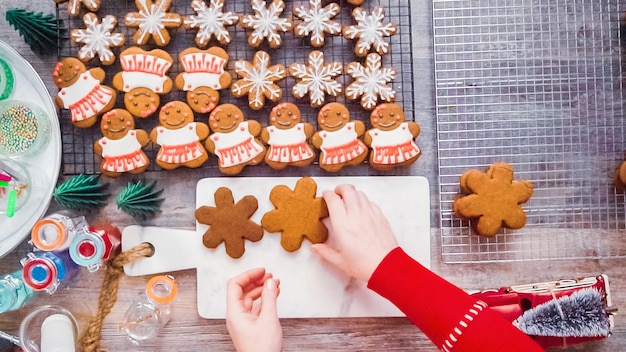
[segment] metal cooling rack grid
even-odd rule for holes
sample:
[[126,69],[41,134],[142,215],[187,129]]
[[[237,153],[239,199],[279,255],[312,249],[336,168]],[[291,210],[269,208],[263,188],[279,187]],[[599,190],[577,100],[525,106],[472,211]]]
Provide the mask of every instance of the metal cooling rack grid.
[[[402,106],[408,119],[413,119],[414,114],[413,91],[413,79],[410,10],[410,2],[406,0],[373,0],[365,2],[364,7],[368,11],[377,6],[385,8],[385,21],[396,24],[398,28],[397,34],[388,39],[391,46],[389,55],[383,55],[383,66],[396,68],[397,76],[392,83],[397,95],[396,102]],[[93,154],[93,143],[102,136],[98,124],[86,129],[75,128],[70,121],[69,111],[61,109],[59,113],[62,132],[62,173],[66,175],[83,173],[90,174],[98,173],[100,158]],[[270,49],[265,43],[258,49],[250,48],[247,43],[248,32],[238,26],[228,26],[233,41],[224,47],[230,56],[227,68],[234,80],[239,79],[234,71],[234,63],[238,60],[252,60],[256,50],[263,50],[271,54],[273,64],[281,64],[286,67],[295,62],[305,63],[310,51],[315,50],[306,39],[295,37],[292,32],[282,33],[283,43],[279,49]],[[133,0],[104,0],[97,14],[99,18],[109,14],[116,16],[118,23],[116,31],[124,33],[126,41],[122,49],[114,48],[116,55],[124,49],[133,45],[132,38],[136,30],[124,25],[124,14],[138,11]],[[323,50],[327,62],[342,62],[344,66],[353,61],[365,61],[355,56],[353,51],[355,42],[339,36],[327,37]],[[178,61],[178,52],[195,45],[196,31],[180,28],[169,32],[172,36],[170,44],[162,49],[167,51],[175,61],[168,75],[174,79],[179,72]],[[57,5],[57,18],[62,19],[68,32],[62,33],[64,43],[59,52],[59,59],[66,57],[76,57],[80,47],[69,40],[69,30],[85,28],[81,17],[69,17],[65,4]],[[239,105],[247,119],[256,119],[265,127],[268,123],[269,110],[276,104],[267,101],[266,107],[256,112],[247,107],[247,98],[234,98],[229,90],[221,90],[219,103],[231,103]],[[317,109],[310,108],[307,98],[295,99],[290,91],[296,80],[289,77],[278,83],[283,90],[283,101],[297,103],[302,113],[302,120],[317,126]],[[369,112],[363,109],[358,102],[347,101],[343,95],[336,98],[327,97],[326,102],[337,101],[345,104],[351,112],[351,119],[362,120],[369,126]],[[232,11],[239,15],[252,14],[250,0],[232,0],[225,2],[225,11]],[[338,0],[342,12],[334,19],[344,26],[354,24],[351,12],[353,7],[344,0]],[[170,11],[186,16],[195,14],[188,1],[173,1]],[[370,175],[378,173],[365,164],[355,167],[343,169],[338,174]],[[112,77],[121,70],[118,58],[112,66],[102,66],[106,73],[104,84],[111,86]],[[206,172],[206,176],[220,176],[215,157],[211,157],[201,168]],[[292,176],[294,172],[312,174],[321,172],[316,164],[296,170],[285,169],[278,174]],[[152,162],[148,171],[161,170],[154,162],[158,149],[151,142],[144,150]],[[149,131],[158,123],[155,116],[144,119],[135,119],[137,127]],[[264,164],[245,169],[241,176],[275,172]],[[161,103],[174,100],[186,100],[185,93],[174,88],[170,94],[161,95]],[[292,15],[294,4],[309,2],[303,0],[292,2],[288,1],[282,17],[291,18],[293,23],[299,20]],[[344,88],[351,83],[352,78],[344,72],[338,79]],[[123,107],[123,93],[118,92],[117,107]],[[88,68],[100,65],[96,59],[86,64]],[[207,116],[196,115],[196,121],[206,122]],[[144,46],[144,50],[151,50],[156,46]],[[209,45],[218,45],[212,41]]]
[[[613,172],[623,159],[625,147],[624,129],[625,97],[621,59],[623,40],[619,29],[626,5],[618,0],[586,1],[582,0],[433,0],[433,17],[437,123],[438,133],[442,260],[446,262],[487,262],[579,258],[606,258],[626,256],[623,243],[625,224],[624,195],[614,193]],[[451,210],[452,201],[459,193],[459,175],[469,168],[484,169],[495,161],[506,161],[514,167],[516,179],[525,179],[534,183],[534,195],[524,207],[527,214],[527,225],[521,230],[504,232],[493,238],[483,238],[471,233],[470,224],[455,217]]]

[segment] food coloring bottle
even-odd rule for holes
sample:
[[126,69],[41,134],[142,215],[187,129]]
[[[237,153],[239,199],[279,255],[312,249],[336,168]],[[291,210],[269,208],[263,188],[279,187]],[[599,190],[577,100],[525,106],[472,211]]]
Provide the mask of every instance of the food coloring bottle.
[[88,228],[88,224],[84,216],[72,217],[62,214],[57,213],[46,217],[36,222],[31,232],[31,241],[34,246],[43,251],[59,251],[67,249],[70,245],[73,239],[78,233],[83,232]]
[[34,291],[24,283],[22,275],[22,269],[13,273],[0,277],[0,313],[16,310],[26,305],[31,300],[34,295]]
[[81,266],[85,266],[91,272],[98,270],[106,260],[113,257],[118,254],[121,248],[121,234],[118,228],[110,225],[102,225],[88,228],[87,230],[76,235],[73,239],[68,250],[72,261]]

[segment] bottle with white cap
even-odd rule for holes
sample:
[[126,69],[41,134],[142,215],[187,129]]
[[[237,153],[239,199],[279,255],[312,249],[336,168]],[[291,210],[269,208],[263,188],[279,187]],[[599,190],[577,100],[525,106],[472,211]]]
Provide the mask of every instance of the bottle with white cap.
[[170,304],[177,294],[177,286],[172,276],[166,275],[152,277],[147,283],[144,297],[131,305],[125,314],[124,323],[119,325],[119,330],[126,332],[130,341],[137,346],[143,341],[154,337],[166,325],[170,318],[171,314],[171,308]]
[[40,344],[41,348],[41,352],[75,352],[75,344],[74,325],[71,319],[67,315],[61,314],[54,314],[45,318],[41,326],[41,340]]

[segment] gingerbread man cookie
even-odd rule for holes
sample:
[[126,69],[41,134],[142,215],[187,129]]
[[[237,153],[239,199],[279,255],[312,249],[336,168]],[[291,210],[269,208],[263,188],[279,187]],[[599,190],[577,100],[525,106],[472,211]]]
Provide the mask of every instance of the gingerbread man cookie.
[[93,12],[97,12],[101,4],[101,0],[53,0],[58,4],[68,2],[67,10],[70,16],[79,16],[82,6],[86,7],[89,11]]
[[200,47],[205,47],[213,37],[222,45],[230,43],[231,37],[229,31],[224,27],[238,24],[239,16],[232,12],[223,12],[224,4],[224,0],[210,0],[210,5],[208,8],[204,0],[192,0],[191,6],[197,14],[183,18],[183,27],[189,29],[197,29],[197,34],[195,40],[196,44]]
[[167,102],[160,110],[159,115],[159,121],[160,125],[156,127],[151,131],[150,138],[152,142],[161,146],[156,157],[156,163],[164,169],[169,170],[184,166],[191,168],[196,168],[200,166],[208,159],[208,155],[201,142],[208,138],[209,130],[206,124],[198,122],[194,122],[194,115],[192,110],[186,103],[179,101]]
[[311,124],[301,122],[301,114],[299,109],[295,104],[289,103],[281,103],[273,108],[270,113],[270,125],[262,129],[261,136],[261,140],[269,146],[265,158],[265,162],[274,169],[280,170],[289,165],[298,166],[305,166],[311,164],[314,160],[315,156],[315,152],[311,145],[306,141],[314,134],[314,129]]
[[319,161],[320,167],[325,170],[331,172],[339,171],[344,165],[357,165],[364,161],[367,156],[368,151],[367,147],[360,138],[365,133],[365,125],[360,121],[350,121],[350,113],[344,105],[334,102],[324,105],[318,114],[318,119],[319,130],[315,133],[311,139],[313,146],[321,150]]
[[370,116],[370,122],[373,127],[366,132],[364,137],[364,141],[371,149],[369,160],[372,167],[378,170],[388,170],[400,166],[406,166],[415,162],[421,156],[421,151],[414,140],[420,134],[420,128],[418,124],[411,121],[407,122],[403,110],[399,105],[391,103],[386,103],[378,106],[373,110]]
[[358,25],[347,26],[343,28],[343,36],[347,39],[358,39],[354,51],[357,56],[362,57],[366,56],[373,47],[378,54],[383,55],[389,53],[389,44],[384,38],[394,35],[397,31],[397,26],[394,24],[384,24],[384,9],[380,7],[375,7],[369,15],[362,7],[358,7],[353,10],[352,14]]
[[209,225],[209,227],[202,236],[204,246],[208,248],[216,248],[220,243],[224,242],[226,253],[231,257],[235,259],[239,258],[245,253],[245,240],[256,242],[262,239],[264,233],[262,227],[251,220],[250,217],[255,213],[258,208],[258,200],[253,196],[249,195],[245,196],[236,203],[231,190],[225,187],[219,187],[214,194],[215,206],[201,206],[195,212],[195,217],[199,224]]
[[79,60],[75,58],[65,58],[56,64],[53,73],[53,79],[56,86],[60,89],[55,99],[57,106],[70,110],[72,122],[75,126],[83,128],[89,127],[95,124],[98,116],[112,109],[115,103],[116,93],[112,88],[101,84],[104,80],[105,76],[105,71],[101,68],[94,68],[87,70],[84,64]]
[[94,143],[94,153],[102,157],[102,161],[100,167],[100,171],[105,175],[111,177],[117,177],[126,172],[136,174],[145,171],[149,164],[149,161],[142,148],[145,147],[149,140],[147,132],[141,129],[135,129],[135,124],[132,115],[127,111],[123,109],[113,109],[102,116],[100,127],[104,136]]
[[256,165],[263,161],[266,151],[266,147],[256,138],[261,132],[261,126],[256,120],[245,120],[243,113],[238,107],[232,104],[222,104],[215,108],[211,113],[209,117],[209,126],[212,132],[213,132],[205,142],[206,149],[211,153],[216,155],[219,160],[218,166],[222,173],[231,175],[240,173],[246,165]]
[[124,33],[112,33],[117,23],[116,16],[108,15],[99,20],[95,14],[91,13],[87,13],[82,17],[86,27],[85,29],[75,29],[71,31],[71,38],[74,42],[83,44],[78,53],[78,57],[81,61],[86,62],[92,59],[97,55],[100,61],[104,65],[112,65],[115,59],[115,56],[111,49],[113,47],[120,47],[125,43]]
[[125,108],[133,115],[137,117],[146,118],[155,113],[160,103],[160,95],[170,92],[173,86],[172,80],[167,74],[173,62],[172,57],[166,52],[160,49],[154,49],[149,52],[137,47],[131,47],[124,50],[120,55],[120,60],[122,71],[117,73],[113,78],[113,86],[118,90],[124,92],[124,100]]
[[187,92],[187,102],[194,111],[200,113],[209,113],[219,102],[219,90],[229,87],[232,80],[231,76],[225,69],[229,56],[224,49],[217,47],[212,47],[206,50],[202,50],[195,48],[189,48],[182,51],[179,55],[179,61],[184,71],[177,76],[175,82],[177,88]]
[[235,71],[242,78],[233,83],[230,90],[235,97],[241,97],[247,94],[248,96],[249,107],[254,110],[260,110],[265,104],[265,99],[275,102],[279,101],[282,97],[282,89],[275,83],[286,77],[286,72],[285,67],[279,64],[270,66],[270,55],[263,51],[257,51],[252,62],[240,60],[235,63]]
[[323,105],[325,101],[325,95],[337,96],[342,92],[341,84],[336,81],[335,77],[339,76],[342,72],[342,63],[336,62],[325,64],[323,52],[316,50],[309,53],[308,59],[309,65],[295,63],[289,66],[289,73],[295,78],[297,82],[292,89],[293,95],[298,98],[301,98],[308,94],[310,98],[310,105],[313,107],[318,107]]
[[299,37],[310,36],[310,41],[312,46],[317,48],[323,46],[325,42],[325,33],[332,35],[337,35],[342,33],[341,24],[331,20],[340,13],[340,6],[336,3],[331,3],[324,7],[322,5],[322,0],[309,0],[309,6],[301,5],[297,5],[294,9],[294,15],[303,21],[294,27],[294,34]]
[[240,22],[241,27],[254,30],[248,37],[248,43],[251,47],[256,48],[260,46],[264,39],[268,41],[270,48],[278,48],[282,43],[282,39],[279,32],[286,32],[291,30],[292,24],[290,20],[280,17],[286,4],[281,0],[273,0],[267,7],[265,0],[251,0],[251,4],[254,14],[243,16]]
[[502,227],[513,229],[522,228],[526,222],[526,215],[521,205],[530,199],[533,193],[533,185],[527,181],[513,181],[513,168],[507,163],[500,162],[492,164],[486,172],[472,169],[465,172],[460,176],[460,185],[463,195],[453,201],[453,211],[459,218],[476,221],[472,225],[479,235],[490,237],[495,236]]
[[173,0],[135,0],[135,4],[139,11],[127,13],[125,17],[125,23],[128,27],[137,28],[133,38],[135,44],[140,45],[146,45],[152,38],[157,46],[166,46],[170,41],[169,29],[174,29],[182,26],[182,18],[179,14],[168,12]]
[[300,248],[304,239],[308,239],[312,243],[324,243],[328,237],[328,230],[321,220],[329,215],[325,201],[320,197],[316,197],[317,185],[311,177],[303,177],[297,181],[293,191],[284,185],[279,185],[273,188],[270,193],[270,200],[275,208],[262,216],[261,224],[265,230],[271,233],[281,232],[281,245],[287,252],[294,252]]
[[392,68],[382,68],[382,60],[380,55],[373,53],[367,56],[365,66],[358,62],[352,62],[347,66],[346,71],[354,80],[346,89],[346,97],[351,100],[355,100],[360,98],[361,106],[367,110],[373,110],[379,99],[386,102],[394,102],[396,93],[389,84],[396,76],[396,71]]

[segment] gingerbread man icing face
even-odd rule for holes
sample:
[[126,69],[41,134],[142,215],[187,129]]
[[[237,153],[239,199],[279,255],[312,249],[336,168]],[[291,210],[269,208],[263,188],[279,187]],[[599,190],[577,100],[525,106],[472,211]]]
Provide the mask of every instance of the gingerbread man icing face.
[[384,131],[389,131],[399,127],[401,123],[405,121],[404,113],[400,106],[396,104],[381,104],[371,113],[370,117],[370,121],[373,127],[377,128]]
[[143,118],[145,118],[153,114],[157,109],[160,103],[160,97],[150,89],[144,88],[136,88],[131,92],[124,94],[124,102],[126,109],[136,116]]
[[295,104],[291,103],[281,103],[273,108],[270,113],[270,124],[280,129],[289,129],[293,127],[301,121],[301,114],[299,108]]
[[209,118],[209,126],[211,131],[215,132],[228,133],[234,131],[239,125],[243,120],[243,112],[239,108],[234,105],[230,104],[224,104],[214,110],[211,114]]
[[120,139],[127,134],[127,132],[135,128],[135,124],[131,114],[126,111],[122,109],[116,109],[111,111],[103,116],[101,122],[101,129],[105,137],[115,140]]
[[76,82],[76,81],[82,73],[86,71],[86,67],[82,62],[75,58],[64,58],[58,63],[53,72],[53,77],[55,85],[60,88],[70,87],[69,86]]
[[215,90],[208,87],[199,87],[195,90],[187,92],[187,101],[192,109],[196,112],[201,113],[207,113],[213,110],[219,101],[219,93]]
[[162,107],[159,114],[160,123],[167,128],[173,130],[182,128],[193,121],[194,119],[193,111],[185,104],[181,102],[177,101],[172,101]]
[[350,115],[348,109],[343,105],[339,103],[329,103],[323,107],[320,111],[318,115],[318,123],[321,129],[332,132],[341,129],[350,119]]

